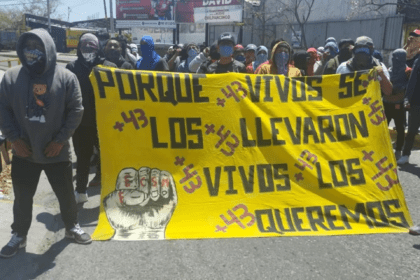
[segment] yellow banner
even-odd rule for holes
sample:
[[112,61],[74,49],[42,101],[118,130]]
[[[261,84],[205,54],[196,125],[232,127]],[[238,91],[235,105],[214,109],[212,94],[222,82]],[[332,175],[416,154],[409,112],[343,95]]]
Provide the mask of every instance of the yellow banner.
[[389,233],[405,232],[412,223],[397,173],[397,168],[381,100],[380,87],[375,72],[288,79],[280,75],[249,75],[232,73],[215,75],[205,75],[121,70],[103,67],[94,69],[90,75],[95,92],[102,167],[102,190],[99,223],[92,237],[97,240],[134,240],[322,235]]

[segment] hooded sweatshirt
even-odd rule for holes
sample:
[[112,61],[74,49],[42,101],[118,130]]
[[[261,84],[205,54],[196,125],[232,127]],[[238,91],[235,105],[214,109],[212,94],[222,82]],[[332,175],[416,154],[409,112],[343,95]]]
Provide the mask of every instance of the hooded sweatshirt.
[[[12,68],[6,72],[0,85],[0,128],[3,134],[12,142],[20,138],[32,149],[32,155],[24,159],[32,162],[44,164],[71,161],[69,140],[80,123],[83,113],[82,98],[79,83],[75,74],[56,64],[56,49],[53,39],[45,29],[36,29],[20,35],[17,45],[17,54],[23,64]],[[31,35],[40,38],[45,48],[46,61],[44,71],[40,74],[30,73],[23,54],[24,42]],[[65,145],[57,157],[46,157],[43,152],[51,140]],[[38,106],[41,100],[44,106]]]
[[[257,48],[256,56],[256,60],[254,61],[253,68],[253,73],[255,73],[255,72],[259,66],[267,61],[268,61],[268,50],[264,45],[263,47],[262,45]],[[261,51],[265,51],[266,53],[265,55],[261,55],[257,54]]]
[[155,51],[153,38],[150,36],[144,35],[141,40],[147,43],[146,45],[142,44],[140,45],[141,51],[141,58],[137,61],[136,68],[136,69],[141,70],[167,71],[169,71],[169,67],[166,61],[158,55]]
[[117,68],[117,65],[105,59],[100,50],[92,64],[87,63],[84,58],[80,50],[81,44],[80,40],[77,49],[77,60],[74,61],[67,64],[66,68],[76,75],[79,82],[82,94],[83,103],[84,111],[83,117],[80,125],[83,126],[92,126],[92,127],[96,125],[96,119],[95,100],[93,88],[89,78],[89,76],[93,68],[98,65],[102,65]]
[[383,96],[383,101],[389,103],[403,103],[405,94],[405,91],[407,87],[408,82],[408,78],[406,72],[407,68],[406,61],[406,51],[403,49],[395,49],[392,54],[392,66],[390,69],[390,80],[393,86],[392,94],[388,96],[386,95]]
[[274,61],[274,56],[278,47],[283,46],[287,48],[288,48],[289,52],[288,69],[287,77],[295,77],[302,76],[300,70],[290,64],[292,56],[291,53],[291,49],[290,45],[286,42],[285,41],[281,41],[275,45],[271,53],[271,57],[268,63],[260,65],[257,69],[256,74],[278,74],[277,69],[277,67]]

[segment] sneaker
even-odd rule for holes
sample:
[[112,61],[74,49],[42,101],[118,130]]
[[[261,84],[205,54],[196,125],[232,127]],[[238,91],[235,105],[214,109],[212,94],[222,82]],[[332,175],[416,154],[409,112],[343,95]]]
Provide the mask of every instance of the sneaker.
[[396,149],[395,154],[396,160],[399,160],[401,158],[402,154],[402,152],[397,150]]
[[76,190],[75,193],[75,199],[77,204],[83,203],[88,201],[88,198],[87,193],[78,193]]
[[101,186],[101,180],[100,176],[98,176],[96,175],[88,185],[88,187],[94,187]]
[[11,239],[6,246],[3,247],[0,253],[0,256],[4,258],[9,258],[15,255],[20,248],[22,248],[26,247],[26,240],[27,242],[26,236],[24,237],[18,237],[18,233],[14,233]]
[[409,230],[409,234],[414,235],[420,235],[420,225],[414,225],[416,226],[412,226]]
[[89,234],[85,233],[80,227],[79,224],[76,224],[72,229],[68,230],[66,229],[65,233],[65,237],[70,239],[74,239],[76,243],[83,244],[89,244],[93,241],[92,240]]
[[403,155],[397,162],[398,165],[406,164],[409,163],[409,156],[407,155]]

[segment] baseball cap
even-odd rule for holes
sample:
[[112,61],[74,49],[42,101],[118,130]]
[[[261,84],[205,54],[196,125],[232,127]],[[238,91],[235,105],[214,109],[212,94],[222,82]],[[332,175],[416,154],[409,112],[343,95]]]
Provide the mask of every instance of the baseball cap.
[[223,33],[219,36],[218,43],[219,45],[220,43],[220,42],[224,41],[228,41],[233,43],[234,46],[235,44],[235,40],[232,34],[228,33]]
[[409,33],[410,36],[419,37],[420,37],[420,30],[419,29],[415,29],[415,30]]

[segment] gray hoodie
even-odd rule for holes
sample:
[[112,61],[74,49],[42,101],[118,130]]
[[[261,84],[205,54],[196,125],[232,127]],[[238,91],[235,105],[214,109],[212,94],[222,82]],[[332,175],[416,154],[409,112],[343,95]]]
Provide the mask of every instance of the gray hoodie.
[[[43,164],[70,161],[71,156],[69,140],[82,119],[83,111],[81,92],[79,84],[75,74],[56,64],[56,48],[53,39],[45,29],[35,29],[21,35],[17,44],[17,54],[22,62],[22,66],[17,66],[7,70],[0,84],[0,129],[7,139],[13,142],[19,138],[23,139],[32,150],[32,155],[25,159],[32,162]],[[35,35],[43,42],[46,53],[46,64],[43,74],[37,75],[29,72],[23,53],[23,43],[29,34]],[[44,154],[44,150],[52,140],[65,145],[58,156],[47,158]],[[38,106],[41,102],[45,106]]]

